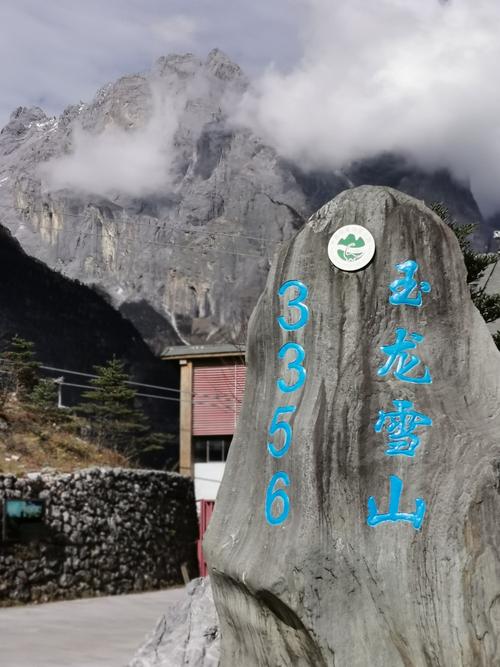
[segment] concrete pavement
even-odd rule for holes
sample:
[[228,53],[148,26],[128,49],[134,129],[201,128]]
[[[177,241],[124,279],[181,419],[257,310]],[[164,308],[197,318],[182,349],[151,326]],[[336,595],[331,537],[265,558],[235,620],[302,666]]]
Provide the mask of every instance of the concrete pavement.
[[130,595],[87,599],[11,608],[0,608],[0,666],[6,667],[125,667],[145,637],[153,628],[157,620],[167,608],[183,599],[185,595],[184,587],[155,592]]

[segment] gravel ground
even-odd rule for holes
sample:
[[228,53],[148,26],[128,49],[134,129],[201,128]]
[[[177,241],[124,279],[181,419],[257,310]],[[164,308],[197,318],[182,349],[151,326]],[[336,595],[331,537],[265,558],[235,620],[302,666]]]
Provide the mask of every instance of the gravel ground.
[[116,667],[126,667],[146,635],[152,631],[158,618],[170,606],[183,599],[185,595],[185,588],[176,588],[158,592],[87,599],[11,608],[0,608],[0,664],[4,667]]

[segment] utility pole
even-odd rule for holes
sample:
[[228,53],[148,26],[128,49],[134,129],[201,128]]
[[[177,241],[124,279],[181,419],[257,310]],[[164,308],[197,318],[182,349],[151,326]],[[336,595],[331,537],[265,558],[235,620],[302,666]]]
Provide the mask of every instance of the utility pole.
[[61,376],[55,379],[54,378],[54,383],[58,385],[58,408],[61,409],[67,407],[63,405],[62,400],[62,387],[64,383],[64,376]]
[[497,255],[495,262],[493,262],[491,270],[480,292],[481,294],[484,293],[489,282],[494,273],[500,258],[500,230],[494,230],[492,238],[493,240],[493,254]]

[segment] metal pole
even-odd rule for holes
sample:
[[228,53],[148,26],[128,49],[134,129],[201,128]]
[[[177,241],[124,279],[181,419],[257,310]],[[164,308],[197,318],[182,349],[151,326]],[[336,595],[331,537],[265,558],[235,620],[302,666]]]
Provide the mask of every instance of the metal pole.
[[63,405],[62,398],[62,388],[64,381],[64,376],[55,379],[54,381],[58,386],[58,409],[62,409],[66,406]]
[[488,277],[485,282],[481,290],[480,289],[480,294],[484,293],[489,282],[495,270],[497,265],[500,258],[500,251],[499,247],[500,243],[500,230],[495,230],[493,233],[493,241],[496,241],[497,250],[493,252],[498,256],[494,263]]

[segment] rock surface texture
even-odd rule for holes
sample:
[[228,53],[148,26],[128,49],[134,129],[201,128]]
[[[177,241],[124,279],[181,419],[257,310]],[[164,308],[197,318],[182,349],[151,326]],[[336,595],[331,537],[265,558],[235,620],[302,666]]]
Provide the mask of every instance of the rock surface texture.
[[[386,187],[362,187],[343,193],[320,209],[279,253],[249,325],[247,387],[238,428],[230,450],[225,475],[204,544],[221,628],[221,665],[253,667],[489,667],[500,664],[500,356],[483,321],[470,299],[461,252],[453,233],[419,201]],[[389,432],[374,430],[380,411],[394,411],[393,400],[411,401],[415,410],[433,420],[432,425],[416,429],[421,441],[413,456],[387,456]],[[347,224],[363,225],[377,242],[374,261],[361,271],[350,273],[333,268],[326,249],[334,231]],[[389,284],[402,276],[394,265],[411,259],[419,263],[416,281],[429,281],[432,292],[423,294],[422,308],[389,303]],[[396,476],[404,483],[398,511],[414,514],[418,498],[425,500],[426,510],[420,530],[404,520],[367,525],[369,496],[373,496],[381,514],[389,511],[389,479]],[[287,280],[300,280],[308,287],[309,322],[297,331],[281,330],[276,317],[283,314],[295,323],[300,312],[285,305],[295,294],[292,288],[280,299],[278,289]],[[282,470],[288,475],[290,485],[276,484],[289,498],[289,513],[285,521],[272,526],[266,519],[265,498],[272,476]],[[391,356],[380,348],[394,343],[398,327],[426,336],[407,354],[416,355],[422,363],[409,369],[409,356],[382,373]],[[307,378],[299,390],[285,394],[275,384],[279,377],[292,386],[299,373],[285,369],[296,353],[278,357],[281,346],[290,341],[304,346]],[[293,437],[288,451],[278,459],[270,455],[266,443],[285,450],[283,427],[267,432],[276,409],[295,405],[296,412],[278,417],[290,425]],[[278,499],[271,504],[271,519],[279,521],[285,503]],[[433,383],[407,382],[394,375],[423,379],[428,367]]]
[[195,543],[197,536],[197,521],[192,481],[174,473],[139,470],[94,468],[68,474],[31,474],[23,478],[0,474],[0,504],[7,499],[44,499],[46,504],[46,517],[36,536],[32,532],[18,535],[13,529],[7,533],[7,541],[0,542],[0,606],[23,602],[41,602],[102,594],[111,595],[150,590],[182,583],[181,564],[186,563],[191,574],[197,571]]
[[139,330],[155,352],[167,344],[238,341],[264,284],[273,254],[280,243],[290,238],[317,208],[346,188],[367,183],[393,186],[427,201],[444,200],[458,220],[482,220],[471,192],[444,172],[426,174],[400,158],[388,155],[346,167],[342,172],[303,173],[299,167],[286,161],[250,129],[233,124],[231,113],[250,85],[242,70],[220,51],[213,50],[204,61],[191,54],[163,56],[149,72],[126,76],[101,88],[91,102],[68,107],[59,118],[48,118],[40,108],[18,108],[0,134],[0,207],[2,223],[15,235],[26,251],[66,275],[98,288]]
[[214,604],[209,578],[192,580],[187,588],[187,599],[180,605],[173,608],[160,619],[154,631],[137,653],[129,667],[219,667],[220,638],[217,615]]

